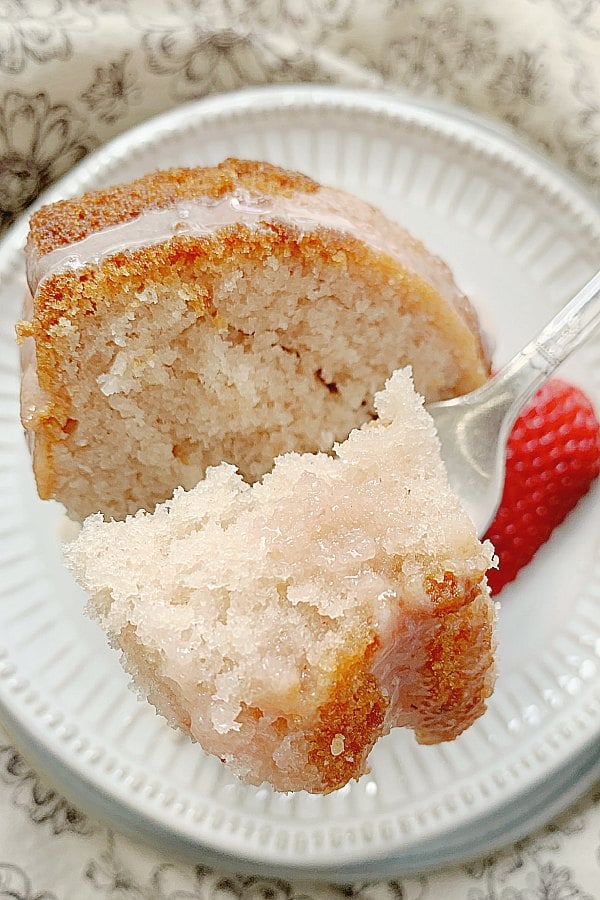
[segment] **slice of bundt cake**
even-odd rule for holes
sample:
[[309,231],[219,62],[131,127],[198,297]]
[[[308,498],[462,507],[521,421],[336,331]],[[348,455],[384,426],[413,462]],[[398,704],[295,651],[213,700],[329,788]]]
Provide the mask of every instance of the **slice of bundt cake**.
[[67,563],[90,596],[90,610],[106,631],[140,690],[173,725],[182,729],[249,783],[269,782],[280,790],[332,791],[365,772],[367,757],[377,738],[395,726],[411,727],[422,744],[454,739],[482,713],[493,686],[493,609],[484,573],[491,563],[492,545],[478,542],[474,527],[448,486],[434,427],[405,370],[396,372],[374,402],[380,418],[351,433],[332,456],[291,453],[278,458],[271,473],[250,487],[230,464],[209,468],[205,479],[189,492],[179,491],[152,514],[141,512],[123,522],[104,522],[99,513],[87,519],[78,538],[66,548]]
[[305,176],[262,163],[228,160],[215,168],[160,171],[132,183],[46,206],[33,215],[27,246],[27,269],[33,304],[18,329],[23,345],[22,419],[32,441],[34,468],[40,497],[61,499],[71,516],[80,519],[95,511],[119,518],[167,499],[176,486],[193,487],[208,467],[227,460],[252,482],[271,468],[274,457],[286,451],[325,451],[373,415],[372,397],[395,368],[411,363],[417,389],[430,401],[477,388],[489,372],[473,312],[444,264],[396,224],[369,205],[340,190],[322,187]]

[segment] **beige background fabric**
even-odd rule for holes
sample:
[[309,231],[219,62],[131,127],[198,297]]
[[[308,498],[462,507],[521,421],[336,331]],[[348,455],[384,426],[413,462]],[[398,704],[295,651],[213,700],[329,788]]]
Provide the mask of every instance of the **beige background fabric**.
[[[600,196],[600,0],[271,0],[130,0],[0,0],[0,226],[5,226],[51,182],[92,149],[132,125],[193,98],[255,84],[312,81],[398,90],[449,100],[504,122],[544,153],[549,154]],[[0,730],[0,900],[135,900],[184,900],[190,898],[289,900],[305,897],[500,900],[574,900],[600,897],[600,786],[541,833],[478,862],[442,872],[350,888],[289,884],[176,864],[93,821],[54,793]]]
[[1,0],[0,5],[0,207],[4,222],[28,204],[45,186],[87,152],[128,127],[186,100],[254,84],[309,81],[384,87],[448,99],[508,123],[538,147],[556,158],[600,194],[600,3],[596,0],[277,0],[129,0]]

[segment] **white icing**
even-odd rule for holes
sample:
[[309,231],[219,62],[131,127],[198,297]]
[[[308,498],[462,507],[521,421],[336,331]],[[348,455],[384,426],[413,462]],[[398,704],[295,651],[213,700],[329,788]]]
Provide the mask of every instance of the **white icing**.
[[320,198],[318,203],[314,195],[297,195],[292,198],[253,196],[245,192],[239,191],[216,200],[207,197],[181,201],[162,209],[147,210],[134,219],[93,232],[78,242],[57,248],[44,255],[29,260],[27,277],[33,294],[44,280],[59,273],[101,263],[108,258],[122,252],[130,252],[181,236],[210,236],[223,227],[237,225],[258,228],[263,224],[279,222],[302,231],[306,231],[322,228],[341,232],[366,242],[382,252],[381,235],[364,220],[356,222]]

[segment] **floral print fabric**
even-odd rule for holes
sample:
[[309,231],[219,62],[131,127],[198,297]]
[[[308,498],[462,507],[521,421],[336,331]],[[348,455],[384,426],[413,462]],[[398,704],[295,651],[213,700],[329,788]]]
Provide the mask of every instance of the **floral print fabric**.
[[600,0],[426,0],[213,0],[10,0],[0,3],[0,216],[4,225],[54,179],[88,151],[124,129],[178,103],[212,93],[266,83],[314,81],[389,88],[444,98],[501,120],[570,169],[600,194]]
[[[0,228],[9,224],[43,189],[91,150],[125,129],[186,100],[250,85],[312,81],[404,91],[445,99],[497,119],[570,170],[600,197],[600,0],[346,0],[71,0],[4,0],[0,4]],[[91,820],[45,784],[0,731],[0,900],[119,900],[207,898],[262,900],[358,897],[368,900],[455,900],[593,900],[600,897],[600,790],[592,791],[568,815],[531,838],[469,866],[397,880],[344,887],[299,884],[213,871],[200,864],[184,866],[145,848]]]

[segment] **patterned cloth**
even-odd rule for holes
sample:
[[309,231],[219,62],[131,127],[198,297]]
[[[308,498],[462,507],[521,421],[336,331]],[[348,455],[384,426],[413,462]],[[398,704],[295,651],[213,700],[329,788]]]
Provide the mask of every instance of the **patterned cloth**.
[[[26,0],[2,0],[0,7],[0,224],[5,225],[51,182],[92,149],[124,129],[185,100],[252,84],[310,81],[399,89],[447,99],[502,120],[600,192],[600,0],[289,0]],[[173,900],[214,897],[276,900],[293,897],[430,898],[481,900],[577,900],[600,897],[600,787],[586,796],[571,812],[534,837],[472,865],[423,876],[346,888],[301,885],[214,872],[202,866],[177,865],[92,821],[48,788],[0,731],[0,900],[86,900],[90,898]]]

